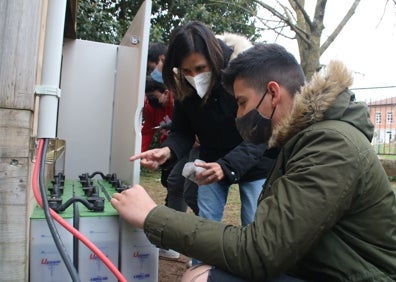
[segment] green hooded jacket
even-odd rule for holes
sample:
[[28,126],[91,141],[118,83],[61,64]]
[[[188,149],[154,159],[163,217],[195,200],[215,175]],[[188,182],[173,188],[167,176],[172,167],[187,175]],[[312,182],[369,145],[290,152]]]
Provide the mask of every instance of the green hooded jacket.
[[331,62],[326,70],[317,74],[296,94],[291,115],[275,127],[269,143],[270,147],[282,148],[259,199],[254,222],[246,227],[238,227],[210,221],[161,206],[157,207],[151,211],[144,224],[144,230],[150,241],[161,248],[170,248],[251,281],[265,281],[284,272],[307,281],[396,281],[396,200],[387,177],[370,142],[373,132],[366,104],[354,101],[354,94],[347,89],[352,83],[352,76],[341,62]]

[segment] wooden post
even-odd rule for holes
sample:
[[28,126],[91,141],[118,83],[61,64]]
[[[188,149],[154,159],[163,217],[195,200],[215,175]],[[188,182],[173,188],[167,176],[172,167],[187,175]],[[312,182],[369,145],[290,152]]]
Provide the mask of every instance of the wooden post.
[[32,166],[30,149],[33,125],[34,103],[34,88],[37,82],[38,65],[40,32],[42,11],[44,1],[18,0],[20,1],[1,1],[0,10],[0,66],[0,199],[0,281],[28,281],[28,243],[30,207],[32,206],[30,170]]

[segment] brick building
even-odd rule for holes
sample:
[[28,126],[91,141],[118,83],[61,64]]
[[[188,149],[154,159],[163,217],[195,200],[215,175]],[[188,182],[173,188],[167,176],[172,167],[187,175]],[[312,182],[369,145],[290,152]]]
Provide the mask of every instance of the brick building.
[[374,146],[383,144],[389,145],[395,142],[396,127],[396,123],[395,119],[396,115],[396,97],[391,97],[376,101],[368,102],[368,104],[370,111],[370,118],[375,127],[372,143]]

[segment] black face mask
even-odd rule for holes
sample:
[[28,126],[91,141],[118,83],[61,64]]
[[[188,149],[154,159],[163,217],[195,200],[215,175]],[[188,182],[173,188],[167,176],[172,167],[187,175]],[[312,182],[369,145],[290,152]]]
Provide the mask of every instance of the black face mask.
[[147,97],[149,104],[154,108],[162,108],[162,104],[160,103],[158,98],[152,96],[148,96],[150,97]]
[[244,141],[256,144],[264,143],[268,143],[268,141],[272,133],[272,124],[271,119],[274,113],[275,109],[273,111],[270,118],[267,118],[261,115],[261,113],[257,110],[263,100],[267,92],[265,92],[259,103],[256,108],[250,111],[241,117],[235,119],[236,127]]

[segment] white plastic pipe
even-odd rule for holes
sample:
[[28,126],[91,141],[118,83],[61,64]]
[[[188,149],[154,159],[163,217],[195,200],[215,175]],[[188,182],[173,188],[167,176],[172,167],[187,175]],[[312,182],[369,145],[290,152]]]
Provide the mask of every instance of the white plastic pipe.
[[56,93],[60,94],[59,85],[60,81],[61,65],[64,29],[67,0],[48,0],[48,7],[46,25],[46,30],[44,46],[41,87],[38,87],[43,91],[38,91],[40,95],[39,104],[38,126],[37,137],[40,138],[54,138],[56,136],[58,105],[58,100],[59,98]]

